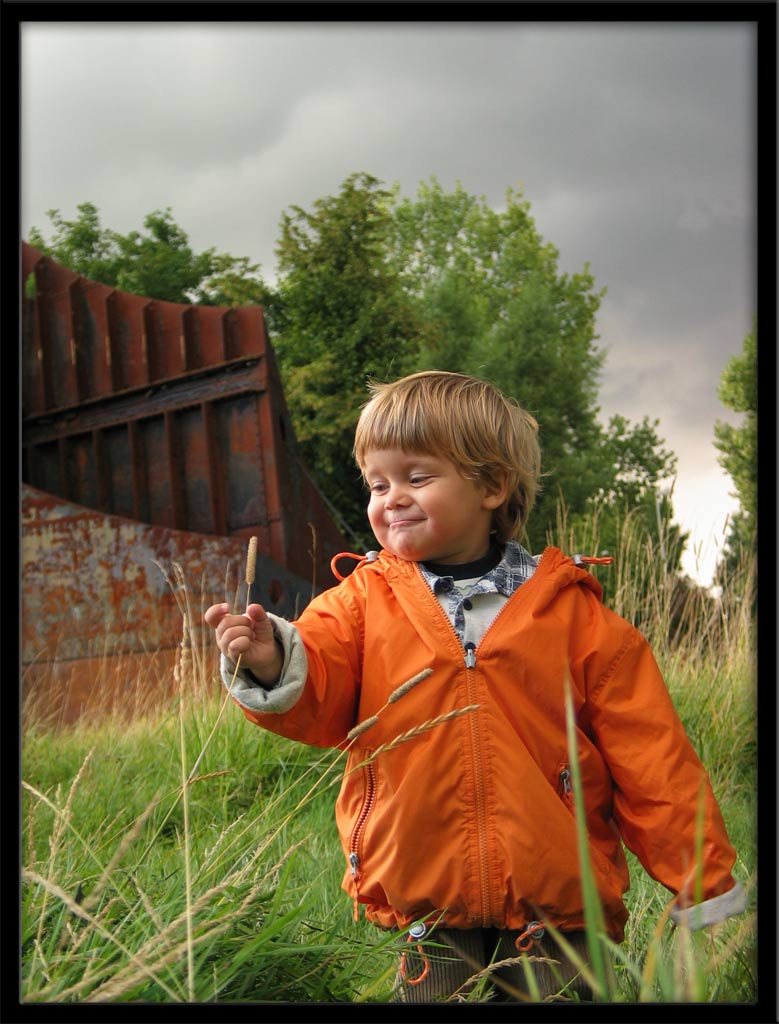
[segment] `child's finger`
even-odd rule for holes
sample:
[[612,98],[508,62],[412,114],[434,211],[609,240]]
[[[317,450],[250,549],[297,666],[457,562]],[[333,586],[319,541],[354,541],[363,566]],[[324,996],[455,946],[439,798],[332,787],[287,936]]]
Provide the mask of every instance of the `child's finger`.
[[256,623],[260,623],[267,620],[267,614],[263,606],[257,603],[252,603],[247,608],[246,615]]
[[209,607],[204,614],[204,620],[209,626],[216,627],[224,616],[229,612],[229,605],[226,603],[218,603]]

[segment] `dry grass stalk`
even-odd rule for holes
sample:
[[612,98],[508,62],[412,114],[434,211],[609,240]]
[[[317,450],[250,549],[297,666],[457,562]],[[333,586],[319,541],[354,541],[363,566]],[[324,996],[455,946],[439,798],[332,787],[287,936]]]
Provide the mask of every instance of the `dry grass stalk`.
[[[468,978],[446,1000],[461,1002],[464,995],[477,985],[481,980],[487,978],[496,971],[500,969],[519,965],[523,962],[530,963],[545,963],[558,965],[560,961],[546,957],[527,954],[521,956],[511,957],[491,963]],[[501,987],[513,992],[513,988],[505,982],[501,982]]]
[[[94,752],[94,747],[88,751],[70,787],[66,801],[65,806],[61,809],[34,788],[23,782],[21,784],[51,808],[55,813],[55,820],[49,840],[49,858],[47,870],[47,874],[53,876],[55,872],[55,864],[63,834],[70,821],[72,800],[76,789]],[[41,948],[41,943],[48,899],[48,890],[44,890],[43,903],[40,913],[37,937],[37,948]],[[58,786],[57,796],[62,792]]]
[[376,714],[366,719],[350,730],[347,736],[347,740],[350,744],[362,734],[378,722],[379,718],[379,714]]
[[247,609],[249,602],[249,595],[248,590],[254,582],[256,574],[257,546],[258,541],[256,536],[252,536],[249,541],[247,553],[247,558],[245,579],[247,586]]
[[148,805],[133,823],[131,828],[126,832],[109,862],[103,870],[93,890],[83,902],[84,909],[89,913],[96,906],[116,865],[120,863],[126,851],[140,834],[147,819],[153,807]]
[[[381,754],[389,751],[446,722],[479,709],[481,705],[475,704],[462,707],[428,720],[406,732],[399,735],[387,743],[380,746],[373,752],[368,760],[373,760]],[[355,767],[362,767],[361,764]]]
[[[111,979],[111,984],[106,986],[99,992],[86,997],[85,1002],[101,1002],[115,999],[142,981],[145,973],[143,965],[137,966],[134,973],[128,965]],[[207,923],[201,925],[197,935],[193,936],[193,944],[197,945],[214,938],[225,931],[233,921],[241,918],[252,901],[261,890],[261,882],[251,888],[238,907],[214,924]],[[184,915],[180,916],[145,945],[142,951],[152,953],[155,957],[154,964],[157,969],[164,967],[180,958],[189,948],[189,939],[180,942],[159,956],[159,943],[161,938],[169,936],[173,928],[180,923]],[[244,878],[257,858],[255,854],[248,864],[235,873],[225,882],[212,888],[199,899],[192,909],[196,912],[203,908],[210,899]],[[263,881],[274,872],[279,870],[286,860],[305,841],[301,841],[286,851],[281,859],[267,872]]]
[[183,814],[185,888],[186,922],[187,978],[189,997],[190,1002],[194,1001],[194,952],[192,902],[192,882],[190,844],[190,834],[188,784],[185,737],[184,708],[181,700],[179,726],[181,773],[182,778],[181,789],[181,795]]
[[130,873],[129,877],[140,897],[145,910],[150,919],[158,930],[162,930],[163,922],[152,903],[147,893],[143,890],[134,874]]
[[[111,976],[111,985],[104,985],[100,992],[87,996],[84,1001],[104,1001],[132,988],[146,977],[159,984],[173,1002],[181,1001],[177,995],[160,980],[149,965],[158,970],[189,952],[199,942],[218,934],[226,928],[229,922],[243,912],[248,899],[252,897],[255,890],[244,900],[239,908],[224,919],[222,923],[208,930],[208,925],[201,925],[201,931],[196,936],[194,930],[174,946],[166,949],[167,944],[176,939],[176,933],[179,928],[193,919],[215,896],[219,895],[245,874],[243,870],[210,889],[166,926],[162,927],[134,954],[127,950],[115,936],[102,927],[99,919],[94,919],[96,928],[125,954],[129,961],[126,966]],[[30,880],[37,881],[62,900],[70,910],[73,906],[78,907],[78,915],[88,920],[93,919],[61,889],[36,876]],[[88,981],[85,979],[65,990],[57,993],[57,1001],[77,995],[94,983],[94,977]],[[107,974],[114,969],[112,964],[104,969]],[[47,992],[43,991],[37,995],[45,1000]]]
[[[338,755],[327,767],[325,771],[301,799],[295,809],[295,813],[309,800],[314,792],[322,783],[327,774],[335,768],[338,762],[349,750],[357,738],[375,725],[383,711],[432,674],[432,668],[426,668],[418,673],[395,689],[386,702],[377,713],[359,723],[350,730]],[[296,785],[317,769],[326,758],[326,755],[311,766],[296,781]]]
[[[127,971],[119,972],[113,977],[111,984],[107,984],[97,992],[87,995],[83,1001],[88,1003],[116,1001],[119,997],[142,981],[147,972],[145,965],[140,965],[133,974]],[[177,961],[188,948],[188,940],[184,940],[177,946],[173,947],[161,956],[155,955],[155,967],[159,969]],[[200,941],[213,938],[224,932],[229,926],[229,920],[210,928],[198,937]],[[178,1002],[182,1001],[173,994],[170,1001]]]
[[189,785],[217,777],[227,775],[234,774],[234,769],[223,769],[204,774],[193,778],[192,777],[188,778],[187,783]]
[[402,698],[402,697],[417,685],[432,674],[432,668],[426,668],[411,678],[396,689],[389,697],[387,703],[391,704]]
[[[282,856],[271,868],[267,869],[257,885],[260,886],[268,880],[273,878],[281,869],[292,854],[297,850],[305,845],[307,839],[305,838],[300,840],[287,849]],[[258,859],[254,854],[247,865],[238,873],[238,877],[244,876],[248,867]],[[249,897],[246,897],[242,903],[240,909],[244,908]],[[274,838],[278,831],[271,837]],[[265,845],[270,845],[270,842]]]
[[50,986],[52,982],[49,965],[38,938],[34,939],[34,946],[36,955],[40,962],[42,971],[47,982]]
[[[71,942],[69,949],[71,955],[75,954],[93,929],[91,924],[75,932],[70,923],[67,921],[66,925]],[[113,896],[104,906],[96,917],[101,923],[107,918],[114,907],[119,903],[123,902],[122,898],[118,896]],[[89,977],[94,975],[95,964],[89,964],[84,976]],[[86,900],[80,905],[85,906]]]
[[[175,995],[155,973],[148,965],[139,960],[138,956],[120,942],[115,935],[103,926],[99,919],[87,911],[73,898],[59,886],[29,869],[22,868],[22,878],[43,888],[45,892],[59,899],[73,915],[82,919],[89,923],[105,938],[114,945],[146,975],[158,984],[175,1001]],[[74,994],[84,986],[80,984],[57,994],[58,1001],[62,1001],[63,997],[70,994]],[[45,992],[41,992],[38,997],[45,1000]]]
[[[251,586],[255,580],[257,551],[257,540],[256,536],[252,536],[249,541],[247,553],[245,580],[247,589],[246,602],[246,612],[248,613]],[[240,653],[235,663],[235,670],[228,690],[232,690],[241,660]]]
[[383,707],[375,714],[351,729],[347,736],[347,742],[350,744],[363,733],[376,724],[382,712],[391,704],[399,700],[421,682],[432,674],[432,668],[426,668],[418,673],[395,689],[390,695]]

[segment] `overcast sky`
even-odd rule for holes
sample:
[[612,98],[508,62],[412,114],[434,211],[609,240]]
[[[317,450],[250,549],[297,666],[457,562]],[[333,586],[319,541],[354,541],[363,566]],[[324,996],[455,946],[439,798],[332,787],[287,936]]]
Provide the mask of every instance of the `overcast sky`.
[[755,222],[755,23],[710,20],[702,22],[424,22],[68,23],[27,22],[21,28],[22,235],[34,225],[50,238],[49,208],[71,219],[81,201],[96,203],[104,226],[124,233],[141,227],[146,213],[169,206],[196,251],[211,247],[260,263],[264,277],[274,279],[280,216],[294,203],[308,209],[317,198],[336,194],[347,175],[365,170],[410,198],[434,174],[447,189],[456,183],[500,209],[508,187],[522,187],[540,235],[558,249],[561,271],[578,272],[589,262],[597,287],[608,289],[598,317],[599,346],[608,351],[601,389],[602,413],[660,419],[659,432],[679,460],[673,500],[678,521],[693,534],[684,570],[708,584],[728,511],[737,507],[713,446],[715,420],[741,421],[718,401],[717,384],[729,357],[739,353],[756,311]]

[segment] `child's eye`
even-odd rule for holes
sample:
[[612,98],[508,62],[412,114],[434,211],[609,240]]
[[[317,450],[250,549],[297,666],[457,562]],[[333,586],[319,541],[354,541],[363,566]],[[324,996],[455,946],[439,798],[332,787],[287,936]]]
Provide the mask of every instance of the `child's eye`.
[[431,478],[427,475],[416,474],[410,478],[410,483],[414,486],[423,484]]
[[386,483],[379,481],[374,481],[368,485],[369,489],[372,494],[376,494],[383,493],[387,487]]

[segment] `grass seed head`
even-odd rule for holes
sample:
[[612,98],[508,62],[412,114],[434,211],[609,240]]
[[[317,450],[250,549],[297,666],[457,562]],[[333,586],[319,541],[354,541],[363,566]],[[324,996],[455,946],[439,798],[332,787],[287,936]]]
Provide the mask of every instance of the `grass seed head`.
[[252,536],[249,541],[246,566],[246,583],[250,586],[255,580],[257,549],[257,536]]

